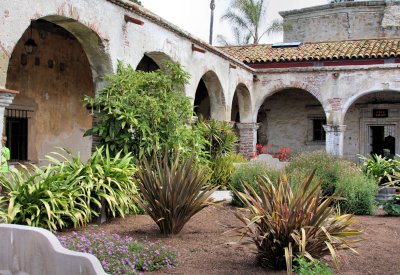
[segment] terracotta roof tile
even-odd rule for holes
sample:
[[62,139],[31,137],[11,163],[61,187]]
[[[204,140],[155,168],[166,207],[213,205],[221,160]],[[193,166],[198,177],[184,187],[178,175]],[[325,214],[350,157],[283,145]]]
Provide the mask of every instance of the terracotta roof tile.
[[271,44],[259,45],[231,46],[221,47],[221,50],[229,55],[246,63],[259,63],[282,62],[311,61],[345,59],[359,59],[382,58],[400,57],[400,38],[379,38],[375,39],[369,39],[351,40],[339,41],[317,42],[307,42],[297,47],[283,47],[273,48]]

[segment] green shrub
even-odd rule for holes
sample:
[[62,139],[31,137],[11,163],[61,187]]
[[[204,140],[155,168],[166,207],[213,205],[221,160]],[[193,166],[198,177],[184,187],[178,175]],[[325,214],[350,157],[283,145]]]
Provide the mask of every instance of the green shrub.
[[361,168],[364,173],[368,176],[370,176],[374,178],[377,184],[383,184],[390,181],[390,176],[396,172],[400,172],[400,163],[397,158],[393,159],[388,159],[380,155],[376,154],[372,154],[370,157],[360,156],[359,157],[362,162]]
[[395,195],[386,202],[383,206],[383,210],[389,215],[396,216],[400,216],[400,195]]
[[236,170],[235,163],[243,163],[247,161],[246,158],[239,154],[231,153],[230,154],[223,156],[218,157],[213,160],[210,164],[211,176],[209,182],[210,185],[217,186],[223,189],[229,188],[231,181],[232,176]]
[[156,156],[150,161],[144,158],[142,166],[137,173],[138,181],[138,187],[142,196],[136,199],[139,204],[145,211],[157,224],[162,234],[178,234],[189,220],[193,216],[204,208],[214,203],[210,196],[217,188],[210,185],[206,186],[207,176],[201,168],[197,169],[193,167],[194,161],[194,156],[188,159],[182,158],[180,154],[174,151],[169,153],[166,150],[162,158]]
[[0,216],[8,223],[22,224],[46,228],[53,231],[72,226],[76,227],[84,225],[100,214],[101,207],[105,207],[112,216],[119,215],[123,216],[128,213],[139,213],[139,209],[132,198],[137,196],[137,189],[132,177],[136,170],[132,164],[132,158],[129,154],[122,157],[120,152],[114,157],[110,156],[108,149],[101,147],[92,155],[86,163],[82,162],[79,156],[73,156],[68,150],[62,149],[63,153],[53,153],[46,158],[52,163],[44,167],[23,167],[19,170],[13,170],[6,174],[0,174],[0,183],[8,193],[0,199],[0,205],[6,205],[8,209],[0,208]]
[[82,188],[86,188],[86,194],[90,199],[90,207],[99,211],[103,206],[107,210],[109,215],[115,217],[116,215],[123,216],[130,213],[137,214],[140,210],[131,197],[137,196],[137,190],[136,185],[131,178],[137,170],[133,164],[133,156],[129,153],[122,157],[122,152],[118,152],[115,156],[111,156],[108,147],[102,146],[95,151],[85,163],[82,162],[79,156],[73,156],[68,150],[62,149],[64,153],[60,154],[53,153],[52,156],[57,156],[60,158],[49,156],[46,158],[52,162],[52,168],[60,173],[75,174],[79,174],[79,181]]
[[336,182],[338,181],[343,170],[346,169],[341,159],[326,153],[322,151],[316,151],[312,152],[304,152],[294,157],[284,171],[289,175],[293,173],[301,173],[304,175],[311,173],[314,170],[316,170],[315,177],[322,181],[322,188],[324,195],[330,195],[334,194]]
[[208,152],[211,162],[215,159],[234,152],[236,151],[236,147],[238,140],[237,136],[233,130],[231,125],[227,122],[214,120],[215,119],[207,120],[199,119],[199,121],[195,124],[195,128],[199,130],[204,138],[208,142],[205,146],[205,151]]
[[193,127],[193,130],[199,132],[206,142],[204,146],[204,155],[206,156],[204,164],[208,165],[205,170],[209,175],[209,180],[208,184],[225,189],[230,183],[230,179],[234,170],[234,166],[233,163],[246,162],[245,158],[236,153],[238,137],[228,122],[213,120],[205,120],[200,118]]
[[294,263],[293,270],[296,274],[301,275],[332,275],[333,273],[331,269],[328,264],[324,263],[319,260],[315,259],[312,261],[305,259],[307,258],[301,257],[297,257],[294,259]]
[[[89,206],[89,202],[82,195],[84,192],[79,185],[79,176],[76,174],[60,174],[50,168],[39,168],[35,166],[29,167],[22,166],[20,170],[11,170],[7,175],[2,173],[0,176],[0,183],[5,188],[6,194],[0,198],[0,205],[5,206],[0,208],[0,215],[6,223],[10,223],[41,227],[54,231],[71,225],[75,226],[84,225],[92,214]],[[79,205],[75,203],[79,198],[84,198]]]
[[322,192],[319,184],[313,186],[312,181],[313,173],[307,178],[303,180],[298,189],[294,190],[291,185],[290,180],[283,176],[274,182],[265,177],[260,177],[257,181],[259,196],[250,184],[244,184],[244,193],[234,190],[248,210],[240,212],[236,215],[243,225],[236,228],[236,232],[242,237],[246,237],[253,241],[257,248],[257,260],[260,266],[277,269],[286,269],[291,273],[293,256],[299,256],[306,257],[310,260],[319,259],[327,255],[331,255],[333,260],[338,264],[336,250],[347,249],[357,240],[347,238],[359,235],[362,233],[351,227],[354,223],[352,215],[336,215],[336,208],[332,206],[336,198],[332,196],[325,197],[322,202]]
[[322,181],[322,188],[324,196],[328,196],[334,194],[340,195],[344,199],[338,202],[343,212],[364,215],[372,215],[375,204],[375,197],[377,190],[377,186],[372,179],[365,175],[351,163],[340,158],[328,154],[324,152],[317,151],[315,152],[304,152],[293,158],[285,170],[287,174],[291,177],[296,174],[303,175],[316,169],[316,177],[318,181]]
[[[248,162],[250,163],[245,163],[240,165],[235,171],[232,176],[231,187],[232,190],[236,190],[240,192],[244,192],[244,187],[243,183],[250,184],[257,192],[259,191],[258,180],[259,176],[268,176],[271,180],[275,180],[278,176],[279,172],[267,165],[262,163],[252,162]],[[238,196],[234,192],[233,194],[232,201],[232,205],[240,207],[244,206],[242,202]]]
[[193,108],[189,98],[185,95],[184,86],[188,81],[190,75],[178,65],[171,62],[166,62],[161,70],[150,72],[135,71],[131,66],[125,66],[121,63],[118,64],[116,75],[112,75],[107,78],[109,84],[93,98],[89,97],[84,98],[87,107],[91,108],[98,119],[97,125],[88,131],[86,135],[99,135],[102,143],[108,145],[113,155],[122,150],[126,155],[129,151],[136,160],[140,160],[145,156],[150,157],[154,150],[161,152],[166,148],[178,149],[189,157],[194,151],[197,158],[201,159],[207,157],[204,148],[206,142],[199,131],[192,131],[192,127],[187,123],[191,121],[193,114]]
[[339,179],[336,183],[335,190],[336,194],[344,198],[344,200],[339,200],[338,203],[340,207],[340,210],[346,213],[350,213],[360,215],[369,215],[373,214],[376,203],[375,198],[378,188],[376,183],[374,179],[366,176],[357,169],[353,168],[354,169],[347,169],[347,171],[343,171]]

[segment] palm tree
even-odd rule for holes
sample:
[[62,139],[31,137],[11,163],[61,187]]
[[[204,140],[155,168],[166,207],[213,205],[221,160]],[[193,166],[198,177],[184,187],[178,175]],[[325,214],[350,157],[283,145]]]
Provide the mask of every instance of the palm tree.
[[[265,34],[269,34],[291,29],[288,25],[279,20],[274,20],[271,25],[265,27],[266,19],[266,1],[262,0],[231,0],[231,4],[224,15],[220,19],[231,23],[236,42],[239,44],[249,44],[252,39],[253,44],[258,44],[260,40]],[[219,36],[219,41],[223,41],[223,37]]]

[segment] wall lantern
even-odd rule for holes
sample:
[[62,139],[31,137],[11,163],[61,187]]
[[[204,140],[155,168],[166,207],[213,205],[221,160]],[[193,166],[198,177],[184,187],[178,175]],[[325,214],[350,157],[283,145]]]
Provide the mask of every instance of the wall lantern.
[[27,54],[32,54],[37,47],[37,45],[32,37],[32,22],[31,20],[30,29],[30,38],[25,42],[24,47],[25,50]]

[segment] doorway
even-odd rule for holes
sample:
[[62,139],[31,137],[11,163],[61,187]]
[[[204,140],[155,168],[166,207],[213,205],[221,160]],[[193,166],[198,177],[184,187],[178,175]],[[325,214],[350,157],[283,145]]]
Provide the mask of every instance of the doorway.
[[394,136],[393,129],[392,125],[383,125],[379,126],[370,126],[370,141],[371,149],[370,154],[376,154],[388,157],[391,157],[395,155],[395,147],[396,141]]
[[371,149],[372,149],[370,153],[373,154],[383,155],[384,139],[384,126],[370,126],[371,140]]

